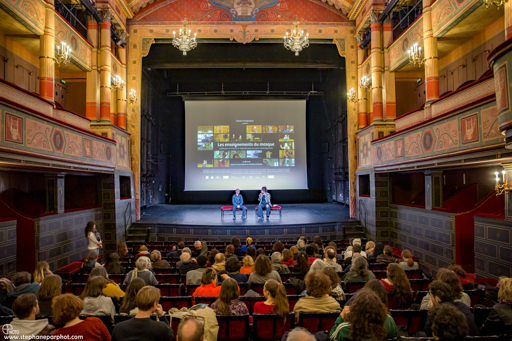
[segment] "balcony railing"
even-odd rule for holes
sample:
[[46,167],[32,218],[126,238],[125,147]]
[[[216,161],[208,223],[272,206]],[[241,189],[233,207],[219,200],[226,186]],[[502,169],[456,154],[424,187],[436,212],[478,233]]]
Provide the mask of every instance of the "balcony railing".
[[379,21],[382,22],[389,16],[391,20],[393,33],[393,41],[395,41],[416,19],[422,15],[423,4],[422,0],[390,0],[387,4],[385,9],[379,18]]

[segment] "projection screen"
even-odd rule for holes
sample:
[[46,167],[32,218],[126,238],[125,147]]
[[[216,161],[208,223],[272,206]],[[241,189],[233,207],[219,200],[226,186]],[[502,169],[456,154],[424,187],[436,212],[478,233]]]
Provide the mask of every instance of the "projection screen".
[[230,190],[237,188],[244,190],[254,190],[266,185],[270,190],[299,189],[308,189],[306,155],[306,100],[185,100],[185,191]]

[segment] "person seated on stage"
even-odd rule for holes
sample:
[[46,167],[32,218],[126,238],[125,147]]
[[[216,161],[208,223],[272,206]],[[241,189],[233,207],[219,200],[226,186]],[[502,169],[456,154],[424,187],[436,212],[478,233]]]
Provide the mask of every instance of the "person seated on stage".
[[339,301],[345,301],[346,298],[343,290],[341,287],[341,280],[336,271],[331,267],[327,266],[322,271],[324,274],[328,276],[331,281],[331,291],[330,295],[334,298]]
[[212,267],[215,263],[215,257],[220,251],[216,249],[212,249],[208,255],[208,259],[206,267]]
[[[436,279],[441,281],[447,284],[451,287],[453,296],[455,302],[460,302],[464,303],[467,307],[471,307],[471,300],[468,294],[464,292],[462,286],[458,277],[454,272],[445,268],[439,269],[437,274]],[[430,293],[428,293],[422,300],[420,307],[421,310],[429,309],[430,305]]]
[[271,257],[272,268],[280,274],[288,274],[290,273],[288,268],[289,267],[281,263],[282,259],[282,255],[281,253],[276,251],[275,253],[274,251]]
[[165,268],[171,268],[170,264],[166,260],[162,260],[161,252],[158,250],[153,250],[151,253],[150,258],[153,263],[152,264],[152,268],[156,269]]
[[186,284],[189,285],[200,285],[202,276],[206,269],[207,260],[206,256],[202,255],[201,254],[198,258],[197,256],[196,262],[198,267],[197,269],[188,271],[186,275]]
[[242,246],[240,250],[242,252],[246,252],[248,247],[252,245],[253,245],[253,239],[251,237],[247,237],[249,238],[246,238],[246,245]]
[[248,275],[252,274],[254,265],[254,262],[253,257],[249,256],[245,256],[243,260],[243,265],[241,269],[240,268],[240,273],[243,274]]
[[351,264],[353,255],[355,254],[359,254],[364,257],[366,258],[366,254],[362,250],[362,248],[360,244],[355,244],[352,249],[352,254],[350,257],[346,257],[343,263],[343,265],[347,266],[347,265]]
[[419,269],[419,266],[417,262],[414,262],[413,257],[411,251],[407,250],[403,250],[401,256],[402,254],[402,260],[404,260],[399,263],[399,266],[404,270],[415,270]]
[[[475,285],[470,281],[466,278],[466,271],[459,265],[455,264],[449,266],[448,269],[451,270],[456,273],[459,278],[459,279],[464,290],[470,290],[475,289]],[[408,250],[404,250],[402,253],[402,257],[404,257],[404,252]],[[419,263],[415,262],[413,263],[417,264]]]
[[317,259],[315,256],[315,247],[311,244],[306,247],[306,254],[308,258],[308,264],[312,265],[311,264]]
[[288,249],[284,249],[282,252],[282,259],[281,263],[288,267],[292,267],[295,266],[296,263],[293,258],[291,251]]
[[[192,252],[190,248],[189,247],[185,247],[184,249],[183,247],[182,254],[185,253],[189,253],[187,254],[192,255]],[[175,268],[179,268],[180,267],[182,263],[181,259],[179,259],[181,260],[177,262],[175,266],[177,267]],[[179,256],[181,257],[181,255]]]
[[262,187],[262,188],[258,198],[259,202],[257,213],[257,215],[259,219],[263,219],[263,209],[267,210],[266,211],[266,216],[268,221],[271,211],[271,197],[270,192],[269,194],[266,186]]
[[512,279],[510,278],[502,277],[499,281],[497,287],[499,288],[498,297],[499,302],[493,306],[484,324],[480,329],[481,335],[496,335],[503,334],[512,335]]
[[410,284],[409,280],[403,269],[399,265],[395,263],[390,263],[387,268],[387,276],[385,279],[381,279],[382,284],[384,285],[388,293],[394,292],[394,298],[396,306],[395,305],[394,309],[407,309],[409,308],[413,298],[413,291]]
[[138,259],[135,264],[136,268],[128,273],[125,278],[123,282],[123,286],[127,286],[132,280],[139,277],[143,279],[146,285],[157,285],[158,283],[153,273],[154,272],[149,271],[148,268],[150,264],[149,258],[143,256]]
[[388,245],[387,245],[384,247],[383,254],[377,256],[377,260],[376,258],[377,263],[386,263],[384,264],[395,263],[399,261],[395,256],[394,256],[392,247]]
[[259,255],[256,259],[254,267],[253,272],[249,277],[248,281],[249,285],[252,283],[265,283],[268,279],[273,279],[281,283],[282,283],[279,273],[272,269],[272,265],[268,257],[264,255]]
[[360,255],[356,254],[352,257],[352,263],[349,271],[344,275],[343,280],[345,282],[366,282],[372,279],[375,279],[375,275],[368,269],[368,264],[365,258]]
[[225,258],[227,259],[232,258],[236,258],[238,259],[237,255],[233,252],[235,252],[235,247],[231,244],[227,246],[225,250]]
[[181,256],[182,251],[185,247],[185,243],[183,241],[179,241],[181,242],[178,242],[177,246],[173,246],[173,248],[172,250],[168,252],[167,257],[171,257],[176,258]]
[[306,276],[305,280],[306,284],[306,288],[308,296],[300,298],[295,305],[294,310],[297,320],[298,320],[300,312],[334,312],[341,311],[340,305],[334,298],[329,295],[331,292],[331,281],[328,276],[321,272],[315,271],[310,271]]
[[325,255],[324,259],[327,265],[332,268],[337,272],[341,272],[342,270],[342,266],[337,263],[336,258],[336,253],[331,246],[328,246],[324,251]]
[[242,219],[245,219],[247,214],[246,209],[243,205],[244,201],[239,189],[238,188],[235,190],[235,194],[232,197],[233,221],[234,220],[236,219],[236,214],[235,214],[237,209],[241,209],[242,211]]
[[299,251],[297,247],[296,246],[292,246],[290,249],[290,252],[292,256],[294,261],[296,260],[299,253]]
[[212,267],[216,272],[221,273],[226,273],[225,264],[225,255],[222,253],[217,253],[215,256],[215,263]]
[[182,253],[181,257],[180,255],[181,264],[178,269],[181,276],[186,275],[189,271],[193,270],[197,270],[198,266],[195,260],[196,259],[192,259],[190,254],[188,253]]
[[193,304],[195,304],[195,297],[200,296],[198,297],[207,296],[219,296],[220,291],[222,286],[217,286],[217,272],[212,268],[207,268],[203,274],[201,281],[201,285],[196,289],[192,295]]
[[[429,311],[429,315],[432,321],[432,334],[435,340],[464,340],[467,335],[468,337],[469,329],[464,314],[457,310],[457,308],[447,304],[444,304],[436,306]],[[496,335],[500,333],[492,333]]]
[[234,236],[231,240],[231,245],[235,246],[234,247],[234,254],[238,256],[242,255],[241,254],[241,252],[240,241],[238,237]]
[[246,283],[247,281],[247,275],[243,274],[240,273],[240,262],[237,257],[230,257],[232,258],[228,258],[225,264],[225,269],[227,273],[228,274],[223,274],[220,276],[222,281],[228,278],[232,278],[233,279],[238,283]]
[[244,303],[239,300],[240,294],[239,288],[236,280],[231,278],[227,278],[222,283],[220,292],[218,298],[211,306],[217,315],[250,315],[247,307]]

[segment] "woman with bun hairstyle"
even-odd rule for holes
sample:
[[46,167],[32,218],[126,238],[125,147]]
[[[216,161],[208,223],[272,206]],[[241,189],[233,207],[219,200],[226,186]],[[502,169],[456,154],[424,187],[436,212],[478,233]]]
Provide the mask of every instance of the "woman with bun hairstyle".
[[415,270],[419,269],[419,264],[413,260],[413,257],[411,251],[407,250],[403,250],[401,255],[403,260],[399,264],[400,266],[404,271],[409,270]]

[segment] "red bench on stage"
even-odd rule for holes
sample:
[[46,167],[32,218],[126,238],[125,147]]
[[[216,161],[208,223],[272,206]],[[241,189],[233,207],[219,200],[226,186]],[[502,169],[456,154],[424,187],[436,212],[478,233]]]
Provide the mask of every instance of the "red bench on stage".
[[[233,210],[233,206],[222,206],[221,209],[221,215],[222,219],[224,216],[224,212],[227,211],[231,211]],[[244,206],[246,210],[248,209],[246,208],[248,207]],[[240,209],[236,209],[238,210],[242,210],[241,207]]]
[[[282,207],[277,205],[272,205],[271,207],[271,211],[277,210],[279,213],[281,217],[282,214]],[[257,211],[258,207],[258,206],[256,206],[255,208]],[[265,208],[264,209],[265,211]]]

